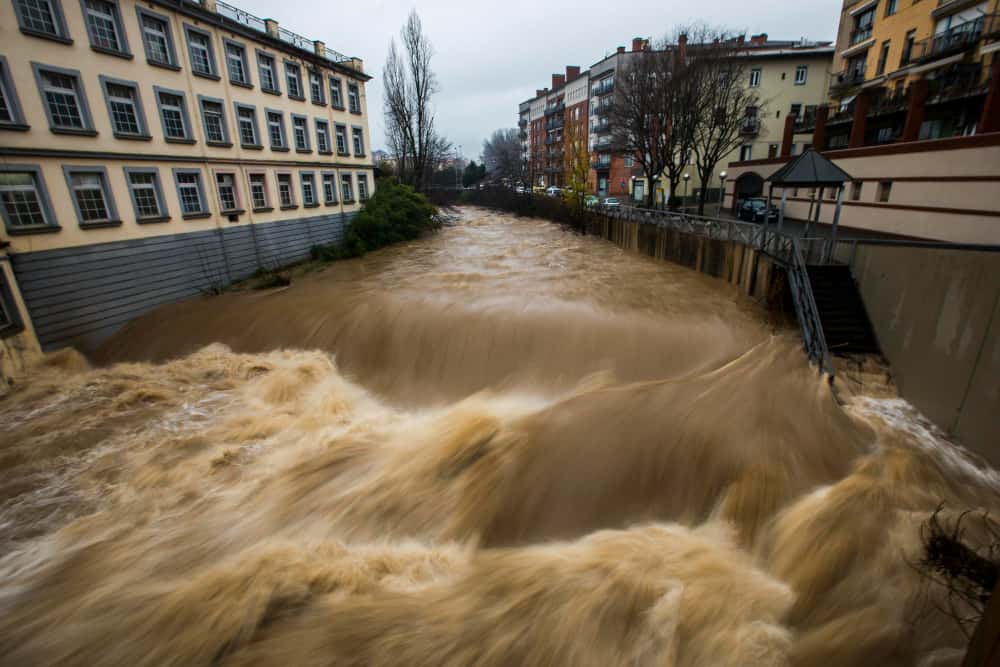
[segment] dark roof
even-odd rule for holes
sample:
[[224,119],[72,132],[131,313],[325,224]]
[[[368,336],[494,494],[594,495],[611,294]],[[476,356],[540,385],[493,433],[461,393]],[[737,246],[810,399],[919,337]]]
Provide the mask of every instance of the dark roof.
[[851,176],[828,159],[812,149],[808,149],[776,171],[766,180],[773,184],[799,186],[809,186],[840,185],[847,181],[852,180]]

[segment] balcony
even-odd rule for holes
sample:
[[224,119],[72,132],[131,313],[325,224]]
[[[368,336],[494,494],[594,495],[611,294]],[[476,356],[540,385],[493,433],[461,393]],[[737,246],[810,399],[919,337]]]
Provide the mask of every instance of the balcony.
[[865,27],[857,28],[850,33],[849,44],[853,46],[869,39],[872,37],[872,24]]
[[608,79],[603,81],[598,85],[592,87],[591,92],[592,96],[596,97],[606,95],[610,93],[614,90],[614,79]]
[[929,86],[927,104],[936,104],[983,95],[987,92],[988,82],[983,80],[981,66],[977,63],[970,65],[958,65],[944,72],[928,82]]
[[982,36],[985,25],[995,23],[996,15],[979,17],[973,20],[956,26],[925,40],[915,43],[912,58],[919,63],[924,63],[943,58],[960,53],[975,46]]
[[545,138],[544,144],[548,146],[560,143],[562,143],[562,137],[553,135]]
[[521,118],[518,123],[519,128],[526,128],[528,124],[528,119],[524,118]]
[[611,156],[606,154],[602,154],[597,156],[591,160],[591,166],[597,169],[606,169],[610,168],[611,162]]
[[592,133],[599,135],[606,134],[610,134],[612,130],[611,124],[607,122],[594,124],[591,129]]
[[868,116],[880,116],[904,112],[908,110],[910,97],[909,88],[899,92],[894,92],[884,88],[883,87],[882,92],[874,101],[868,113]]
[[745,118],[741,123],[739,130],[740,135],[745,136],[755,136],[759,133],[760,127],[760,120],[757,118]]
[[842,93],[850,89],[861,85],[865,80],[865,68],[858,67],[836,73],[832,75],[832,80],[830,86],[830,90],[831,94],[837,94]]
[[543,114],[547,117],[559,113],[563,112],[565,109],[565,103],[563,102],[556,103],[558,104],[547,106]]
[[553,117],[546,123],[545,128],[548,130],[552,130],[559,129],[564,127],[565,123],[564,119],[560,117]]

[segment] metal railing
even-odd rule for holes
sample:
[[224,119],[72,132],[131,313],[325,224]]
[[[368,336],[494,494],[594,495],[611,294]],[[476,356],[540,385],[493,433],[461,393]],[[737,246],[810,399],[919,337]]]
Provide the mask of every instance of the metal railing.
[[266,24],[264,20],[250,13],[221,1],[217,0],[216,4],[219,15],[234,21],[259,32],[266,32]]
[[[222,17],[258,32],[267,34],[267,22],[262,18],[220,0],[216,0],[216,11]],[[315,53],[316,49],[314,41],[280,26],[277,33],[279,39],[298,48]],[[353,59],[332,49],[324,47],[323,53],[317,54],[337,63],[349,62]]]
[[760,125],[760,120],[756,118],[744,118],[740,125],[739,132],[740,135],[749,136],[757,135],[759,133]]
[[769,256],[786,269],[790,291],[802,333],[804,346],[808,359],[832,380],[834,376],[834,369],[813,294],[807,270],[807,263],[799,238],[785,233],[768,229],[766,225],[706,217],[683,213],[627,207],[610,207],[598,206],[596,211],[606,217],[656,226],[693,234],[709,239],[739,243],[758,250]]
[[915,43],[911,57],[918,62],[926,62],[961,52],[975,45],[982,34],[984,25],[989,21],[993,20],[994,16],[981,16],[975,19],[950,28],[929,38]]

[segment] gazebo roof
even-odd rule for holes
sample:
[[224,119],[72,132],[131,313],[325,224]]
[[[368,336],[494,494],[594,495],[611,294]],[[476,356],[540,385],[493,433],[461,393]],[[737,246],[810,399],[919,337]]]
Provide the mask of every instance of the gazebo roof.
[[808,186],[820,186],[841,185],[845,182],[853,179],[847,173],[828,159],[812,149],[808,149],[776,171],[766,180],[775,185]]

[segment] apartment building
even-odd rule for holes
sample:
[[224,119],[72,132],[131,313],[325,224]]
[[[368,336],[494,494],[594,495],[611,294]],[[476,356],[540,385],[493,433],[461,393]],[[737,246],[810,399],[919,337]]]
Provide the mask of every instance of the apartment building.
[[[759,93],[760,105],[749,108],[741,130],[742,143],[722,164],[733,160],[778,157],[787,117],[797,117],[795,128],[812,117],[815,109],[826,101],[834,47],[828,42],[769,40],[766,33],[745,40],[742,36],[734,39],[740,57],[747,60],[745,69],[746,85]],[[643,201],[650,187],[654,188],[657,202],[666,202],[665,178],[649,184],[632,156],[613,152],[611,143],[613,126],[611,111],[615,95],[615,79],[635,54],[649,48],[649,40],[637,37],[632,40],[631,49],[622,46],[590,67],[583,75],[589,85],[587,98],[588,142],[591,165],[588,190],[600,196],[618,196]],[[536,97],[519,105],[520,119],[529,129],[528,138],[530,150],[538,148],[533,141],[536,115],[533,104],[544,98],[550,120],[540,126],[550,144],[540,147],[562,146],[565,157],[564,125],[567,111],[575,103],[563,89],[575,68],[567,68],[567,76],[553,75],[553,88],[536,91]],[[544,177],[551,184],[559,166],[539,158],[530,161],[534,173]],[[702,186],[693,163],[689,167],[688,194],[693,197]],[[801,151],[805,144],[792,143],[793,152]],[[546,154],[556,158],[559,151],[546,150]],[[544,179],[538,178],[532,181],[538,185]],[[684,48],[689,47],[683,37]]]
[[254,272],[307,257],[311,245],[335,241],[374,186],[363,63],[278,25],[217,0],[0,0],[0,209],[4,225],[0,238],[4,311],[0,335],[34,334],[44,350],[71,344],[87,351],[134,316],[158,305],[220,287]]
[[535,187],[566,186],[569,167],[567,160],[574,152],[567,150],[567,141],[573,142],[575,135],[567,136],[566,128],[569,121],[586,126],[588,97],[587,88],[587,72],[582,72],[579,66],[567,66],[564,73],[552,74],[551,88],[537,89],[534,97],[519,104],[519,125],[522,144],[522,158],[526,161],[528,182]]
[[[853,176],[839,223],[851,227],[913,237],[968,243],[1000,243],[1000,215],[995,192],[1000,179],[1000,25],[997,1],[941,0],[935,3],[904,0],[847,0],[842,8],[828,102],[786,130],[782,144],[810,144]],[[750,159],[730,164],[730,178],[740,181],[729,204],[762,183],[785,159]],[[814,218],[818,208],[820,223],[831,223],[833,207],[822,203],[834,195],[828,191],[793,191],[788,198],[790,217]]]

